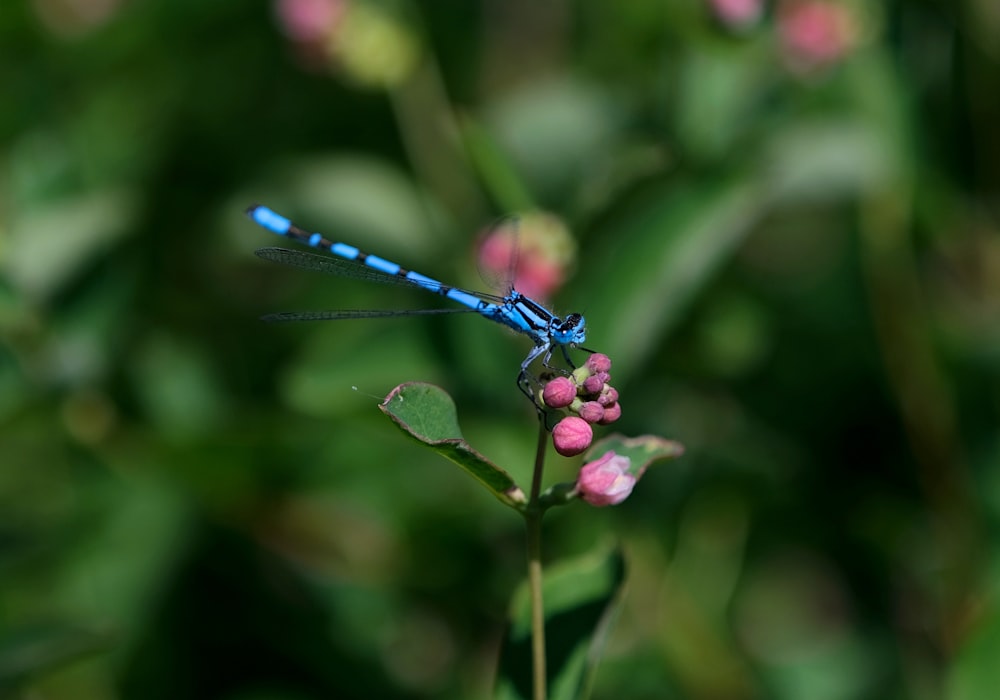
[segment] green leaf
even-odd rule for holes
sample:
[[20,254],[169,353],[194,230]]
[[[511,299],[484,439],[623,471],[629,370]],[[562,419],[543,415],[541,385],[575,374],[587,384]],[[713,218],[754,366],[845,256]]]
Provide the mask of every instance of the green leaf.
[[[156,615],[165,583],[175,574],[179,562],[186,555],[191,543],[193,512],[183,493],[158,476],[135,473],[127,479],[119,479],[103,484],[88,493],[94,508],[101,513],[101,524],[78,534],[72,556],[61,559],[54,585],[46,593],[47,602],[51,609],[82,620],[95,616],[114,625],[116,653],[128,656],[151,634],[150,625],[156,625]],[[136,452],[126,451],[114,456],[109,468],[114,473],[123,473],[136,464]]]
[[948,673],[946,697],[950,700],[985,700],[995,697],[997,687],[1000,682],[1000,668],[997,663],[1000,653],[1000,608],[994,605],[990,607],[978,621],[975,627],[963,642],[957,652]]
[[105,651],[111,648],[114,638],[109,632],[67,623],[39,624],[6,630],[0,637],[0,697],[4,688],[16,687],[35,675],[59,667],[85,656]]
[[411,382],[396,387],[380,405],[380,410],[391,418],[403,432],[460,466],[487,488],[501,502],[518,510],[522,510],[527,500],[523,491],[506,471],[495,465],[473,449],[463,438],[457,420],[457,414],[454,402],[448,394],[439,387],[427,383]]
[[892,145],[884,135],[870,124],[859,120],[828,119],[821,120],[799,121],[782,129],[765,144],[761,158],[763,164],[762,179],[766,179],[772,199],[779,203],[800,203],[804,200],[817,201],[837,201],[882,187],[891,179],[894,167]]
[[0,254],[0,270],[18,291],[35,301],[48,300],[84,269],[105,254],[110,247],[128,233],[135,209],[134,195],[131,191],[107,189],[50,202],[44,206],[21,213],[12,223],[9,231],[0,231],[0,240],[3,244]]
[[681,443],[656,436],[647,435],[629,438],[617,433],[603,438],[592,445],[584,456],[585,463],[599,458],[608,451],[612,451],[619,455],[628,457],[631,461],[629,471],[637,477],[641,476],[649,465],[655,461],[675,459],[683,455],[684,447]]
[[204,436],[216,429],[222,416],[229,414],[224,391],[210,368],[204,349],[194,344],[181,342],[177,337],[153,332],[132,356],[132,369],[138,395],[151,419],[164,437],[182,443]]
[[697,159],[719,159],[729,157],[740,147],[740,137],[757,123],[754,118],[775,79],[769,42],[765,41],[707,43],[701,51],[686,52],[678,66],[678,96],[673,114],[679,142]]
[[486,121],[489,130],[537,200],[563,196],[578,184],[581,173],[586,173],[615,153],[620,145],[620,125],[623,119],[623,111],[617,95],[603,89],[599,85],[575,79],[549,78],[533,81],[516,91],[504,91],[501,97],[489,106]]
[[593,295],[585,306],[591,325],[593,346],[607,353],[615,361],[617,379],[639,367],[660,349],[662,335],[679,321],[689,305],[720,268],[735,252],[749,229],[769,207],[764,186],[753,176],[740,174],[733,177],[686,184],[670,184],[649,193],[649,199],[637,204],[630,212],[615,222],[615,238],[629,243],[609,250],[599,263],[604,269],[587,272],[587,277],[601,280],[602,293]]
[[527,187],[487,130],[469,115],[463,115],[460,120],[461,132],[466,150],[480,177],[493,198],[504,211],[522,211],[534,209],[535,205]]
[[420,251],[432,249],[435,239],[442,234],[429,224],[427,203],[419,191],[400,169],[385,161],[367,157],[340,156],[328,158],[314,158],[293,163],[291,170],[294,174],[294,183],[287,191],[293,192],[295,199],[308,212],[322,217],[321,223],[330,225],[334,230],[363,231],[369,240],[393,249],[404,248]]
[[353,238],[363,235],[366,246],[388,255],[406,251],[409,265],[432,259],[433,251],[455,244],[447,236],[449,228],[436,207],[401,169],[386,160],[360,155],[340,155],[294,159],[287,162],[274,164],[264,185],[257,186],[242,199],[266,201],[312,230],[321,230],[329,236],[346,235],[349,241],[358,242]]
[[[604,546],[580,558],[560,562],[546,571],[543,586],[543,598],[545,603],[546,659],[550,700],[569,700],[587,697],[594,672],[610,627],[609,622],[616,605],[625,574],[624,560],[619,547]],[[509,625],[502,652],[495,695],[496,700],[526,700],[532,697],[531,612],[529,589],[526,583],[519,588],[514,597]]]

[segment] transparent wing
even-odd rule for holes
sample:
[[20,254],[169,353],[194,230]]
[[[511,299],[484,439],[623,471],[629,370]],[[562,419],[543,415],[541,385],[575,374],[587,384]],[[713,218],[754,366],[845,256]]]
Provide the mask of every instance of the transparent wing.
[[519,217],[511,215],[500,218],[491,225],[482,238],[478,249],[477,264],[480,276],[490,289],[507,293],[514,289],[514,285],[519,270],[520,252]]
[[416,282],[401,276],[388,274],[366,266],[361,263],[335,257],[276,247],[259,248],[254,252],[260,258],[299,269],[310,270],[332,275],[435,292],[441,289],[458,289],[490,303],[502,304],[506,301],[502,297],[481,292],[463,289],[439,283],[435,286],[427,282]]
[[461,307],[463,308],[418,309],[408,310],[339,310],[321,311],[283,312],[265,315],[260,319],[269,322],[320,321],[416,316],[448,314],[476,313],[475,309]]

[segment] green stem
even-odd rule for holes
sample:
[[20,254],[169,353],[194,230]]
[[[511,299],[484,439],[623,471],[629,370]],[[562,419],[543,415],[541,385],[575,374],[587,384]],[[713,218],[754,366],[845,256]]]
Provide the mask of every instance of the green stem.
[[944,607],[934,618],[941,626],[935,631],[944,649],[959,637],[970,581],[975,580],[980,563],[977,553],[983,541],[972,503],[971,480],[959,448],[958,414],[936,353],[929,321],[931,314],[922,293],[915,254],[910,239],[912,202],[906,187],[902,184],[890,192],[872,192],[863,202],[860,231],[864,266],[879,344],[891,388],[895,394],[916,462],[920,467],[918,475],[931,514],[937,558],[946,563],[940,570],[936,595]]
[[437,64],[429,55],[418,67],[410,79],[388,92],[391,104],[395,112],[401,138],[412,166],[419,175],[419,179],[443,202],[447,210],[464,219],[477,218],[483,207],[482,194],[473,184],[472,167],[464,151],[459,126],[446,94]]
[[545,633],[544,624],[545,620],[542,586],[541,540],[541,522],[544,511],[539,502],[547,439],[544,420],[539,420],[540,428],[529,502],[525,514],[527,537],[527,550],[530,594],[531,601],[533,675],[533,700],[545,700],[547,692],[546,677]]

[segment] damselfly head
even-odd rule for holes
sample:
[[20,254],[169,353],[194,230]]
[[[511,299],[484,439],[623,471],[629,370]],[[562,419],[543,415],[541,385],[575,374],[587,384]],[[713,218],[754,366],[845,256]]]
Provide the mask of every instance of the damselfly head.
[[571,313],[564,318],[561,322],[556,325],[552,333],[553,340],[557,343],[563,345],[577,345],[586,341],[586,325],[584,317],[578,313]]

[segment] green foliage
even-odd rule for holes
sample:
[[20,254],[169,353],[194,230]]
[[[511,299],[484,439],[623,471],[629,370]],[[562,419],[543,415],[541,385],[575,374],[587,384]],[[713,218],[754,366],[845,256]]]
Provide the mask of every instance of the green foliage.
[[630,438],[617,434],[613,434],[600,440],[591,447],[584,456],[584,462],[598,458],[607,451],[613,451],[618,455],[628,457],[631,463],[629,471],[637,476],[643,474],[649,465],[656,461],[676,459],[684,453],[683,447],[680,443],[657,436],[642,436]]
[[[582,556],[547,567],[543,589],[545,607],[549,697],[555,700],[570,700],[587,696],[615,611],[625,577],[625,565],[621,552],[607,546],[601,546]],[[527,586],[522,585],[515,593],[502,651],[495,695],[496,700],[528,700],[531,696],[531,679],[530,598]]]
[[[573,562],[613,533],[623,549],[630,577],[592,687],[592,698],[991,698],[997,683],[1000,486],[1000,271],[998,17],[989,0],[942,3],[828,1],[853,13],[854,42],[840,59],[816,66],[787,55],[787,0],[739,30],[714,17],[708,0],[546,3],[377,2],[347,46],[292,40],[279,19],[294,3],[32,1],[0,3],[0,541],[0,694],[17,698],[488,698],[509,603],[524,570],[521,522],[482,488],[393,431],[377,407],[391,387],[414,381],[446,386],[463,418],[433,438],[496,495],[530,480],[536,419],[514,384],[525,341],[470,315],[320,324],[261,324],[260,315],[287,310],[416,307],[442,300],[264,264],[251,251],[276,242],[242,215],[252,201],[264,202],[308,227],[455,284],[479,289],[474,249],[484,227],[516,208],[535,206],[559,215],[578,241],[576,268],[553,308],[587,313],[589,347],[610,355],[624,413],[616,431],[678,438],[688,451],[668,469],[650,469],[621,507],[555,509],[546,517],[546,559]],[[550,457],[546,482],[572,483],[579,461]],[[364,49],[404,35],[390,65]],[[507,472],[467,449],[462,435]]]

